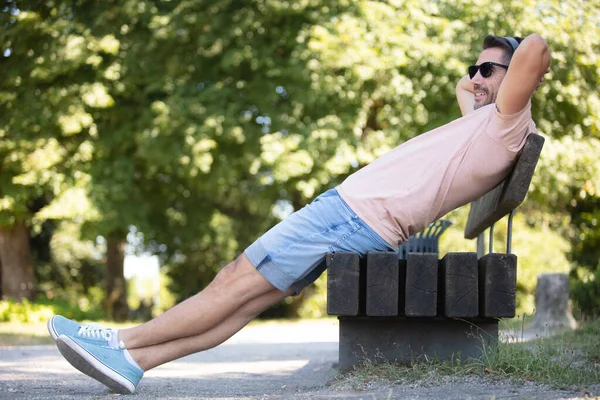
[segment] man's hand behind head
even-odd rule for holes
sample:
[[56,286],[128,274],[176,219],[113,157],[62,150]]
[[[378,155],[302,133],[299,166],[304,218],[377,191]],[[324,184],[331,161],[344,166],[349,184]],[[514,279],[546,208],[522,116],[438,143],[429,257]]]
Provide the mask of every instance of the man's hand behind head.
[[547,43],[540,35],[532,34],[527,37],[519,46],[515,52],[505,78],[500,87],[496,104],[499,111],[505,114],[513,114],[523,109],[529,101],[533,93],[539,86],[544,79],[544,75],[550,71],[551,59],[550,52]]
[[460,109],[463,116],[474,110],[474,85],[469,76],[470,75],[466,75],[457,83],[456,90],[456,94],[457,100],[459,104]]

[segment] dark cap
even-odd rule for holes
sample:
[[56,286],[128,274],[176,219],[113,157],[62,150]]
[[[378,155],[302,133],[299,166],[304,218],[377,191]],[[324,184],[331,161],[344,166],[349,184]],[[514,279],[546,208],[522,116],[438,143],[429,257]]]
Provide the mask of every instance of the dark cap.
[[515,38],[511,37],[501,37],[504,39],[509,43],[512,48],[513,52],[516,51],[517,47],[518,47],[519,43]]

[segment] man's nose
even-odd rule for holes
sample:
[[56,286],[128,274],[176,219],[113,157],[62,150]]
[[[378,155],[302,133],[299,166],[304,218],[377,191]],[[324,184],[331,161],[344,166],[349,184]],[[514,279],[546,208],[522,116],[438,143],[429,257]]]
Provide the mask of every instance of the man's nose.
[[472,82],[475,84],[480,84],[482,83],[484,78],[482,76],[480,72],[481,71],[477,71],[477,72],[473,78],[471,78],[471,82]]

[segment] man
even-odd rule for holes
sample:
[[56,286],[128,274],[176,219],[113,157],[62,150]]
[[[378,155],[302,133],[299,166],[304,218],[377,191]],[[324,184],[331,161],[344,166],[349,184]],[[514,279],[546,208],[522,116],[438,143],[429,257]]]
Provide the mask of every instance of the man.
[[234,261],[227,265],[205,289],[157,318],[139,326],[118,331],[96,326],[85,326],[56,315],[47,325],[62,354],[73,366],[118,392],[133,393],[145,371],[172,360],[219,345],[238,331],[265,309],[287,296],[298,293],[317,278],[324,268],[323,258],[329,251],[353,251],[364,255],[368,251],[396,250],[399,244],[451,210],[478,198],[498,184],[510,170],[529,133],[536,131],[531,119],[530,98],[550,66],[550,54],[545,40],[534,34],[525,39],[488,36],[477,62],[457,85],[457,98],[464,117],[408,141],[346,179],[340,186],[323,194],[267,232]]

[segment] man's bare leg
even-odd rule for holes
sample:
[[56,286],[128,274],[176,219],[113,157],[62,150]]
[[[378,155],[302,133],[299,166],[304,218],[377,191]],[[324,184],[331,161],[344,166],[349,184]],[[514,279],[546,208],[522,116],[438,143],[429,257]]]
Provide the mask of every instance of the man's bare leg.
[[244,305],[275,289],[256,269],[243,253],[234,261],[221,270],[215,278],[204,290],[174,307],[155,319],[133,328],[119,330],[119,339],[123,341],[128,349],[133,349],[150,346],[204,333],[222,323]]
[[209,349],[222,343],[232,336],[246,325],[263,311],[287,296],[292,294],[292,289],[282,293],[279,289],[275,289],[258,297],[242,306],[231,316],[211,329],[201,334],[182,338],[151,346],[133,349],[129,349],[130,354],[137,362],[144,371],[146,371],[164,363],[201,351]]

